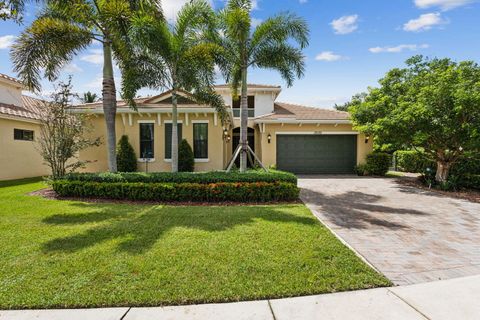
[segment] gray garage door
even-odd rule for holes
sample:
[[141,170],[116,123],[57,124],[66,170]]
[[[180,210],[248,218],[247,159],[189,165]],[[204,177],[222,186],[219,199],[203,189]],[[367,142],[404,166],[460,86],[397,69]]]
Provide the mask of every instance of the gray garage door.
[[304,174],[310,173],[327,174],[350,174],[354,172],[354,168],[356,164],[357,135],[277,135],[277,169]]

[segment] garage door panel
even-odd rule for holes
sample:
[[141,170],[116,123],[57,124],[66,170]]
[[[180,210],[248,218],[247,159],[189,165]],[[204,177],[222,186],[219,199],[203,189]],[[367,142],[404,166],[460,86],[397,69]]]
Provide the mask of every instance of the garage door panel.
[[357,139],[356,135],[277,135],[277,165],[278,169],[298,173],[348,174],[353,173],[356,162]]

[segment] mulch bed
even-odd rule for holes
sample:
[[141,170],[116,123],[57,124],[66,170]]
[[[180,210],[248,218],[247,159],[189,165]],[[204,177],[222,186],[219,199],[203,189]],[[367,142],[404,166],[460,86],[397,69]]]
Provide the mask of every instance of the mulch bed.
[[418,177],[412,176],[405,176],[396,178],[395,179],[399,184],[407,186],[413,187],[427,191],[437,193],[449,197],[459,199],[467,200],[473,202],[480,203],[480,191],[476,190],[465,189],[456,191],[445,191],[433,188],[429,188],[420,181]]
[[150,205],[155,204],[159,205],[186,206],[238,206],[243,205],[241,206],[249,205],[247,206],[267,205],[290,204],[299,204],[304,203],[299,199],[296,201],[287,202],[283,201],[273,202],[275,201],[258,203],[256,202],[187,202],[172,202],[150,201],[136,201],[128,200],[110,199],[98,198],[64,197],[58,196],[53,189],[47,188],[36,191],[29,193],[29,195],[36,196],[40,196],[47,199],[58,200],[79,201],[92,203],[119,204],[131,204]]

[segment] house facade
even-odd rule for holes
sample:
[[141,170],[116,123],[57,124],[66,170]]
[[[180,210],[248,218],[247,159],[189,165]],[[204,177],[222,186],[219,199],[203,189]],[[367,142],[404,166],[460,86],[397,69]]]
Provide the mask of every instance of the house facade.
[[49,168],[43,164],[43,160],[38,151],[35,142],[40,134],[40,109],[43,103],[39,100],[22,94],[23,87],[20,81],[6,75],[0,73],[0,180],[7,180],[49,175]]
[[[348,113],[329,109],[322,109],[278,102],[277,99],[281,92],[281,87],[277,86],[250,84],[248,88],[248,138],[249,144],[265,166],[274,166],[278,169],[303,174],[353,174],[355,166],[365,161],[366,155],[372,151],[372,140],[353,129]],[[214,88],[224,98],[231,119],[227,125],[223,123],[214,109],[209,106],[196,104],[189,97],[188,93],[180,93],[178,109],[179,139],[186,139],[194,151],[195,161],[195,171],[224,170],[231,159],[240,138],[240,100],[233,99],[229,85],[219,85]],[[171,171],[171,93],[167,92],[155,96],[136,99],[137,110],[133,110],[123,101],[118,102],[116,125],[117,139],[126,134],[137,155],[139,171]],[[91,115],[92,137],[101,137],[105,143],[105,127],[102,104],[100,102],[75,106],[72,111]],[[92,147],[80,153],[80,159],[92,161],[84,170],[91,172],[107,171],[108,167],[106,147],[104,143],[101,147]]]

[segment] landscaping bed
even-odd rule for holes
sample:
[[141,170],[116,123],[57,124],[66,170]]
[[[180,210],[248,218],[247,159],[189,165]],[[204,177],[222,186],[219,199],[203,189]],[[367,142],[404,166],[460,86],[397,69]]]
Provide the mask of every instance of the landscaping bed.
[[0,241],[2,248],[0,263],[0,309],[105,307],[124,306],[152,306],[265,299],[388,286],[391,282],[368,266],[344,245],[301,204],[225,206],[175,206],[138,203],[89,203],[65,200],[61,201],[28,195],[47,186],[41,181],[24,180],[17,182],[0,182]]
[[69,197],[92,198],[139,201],[180,202],[261,202],[294,201],[298,200],[299,194],[296,175],[279,171],[265,172],[253,170],[245,173],[210,172],[202,173],[126,173],[70,174],[61,179],[52,182],[52,188],[60,197]]

